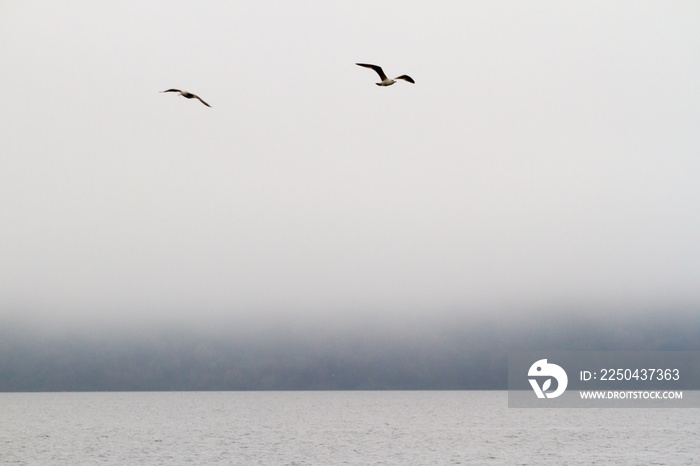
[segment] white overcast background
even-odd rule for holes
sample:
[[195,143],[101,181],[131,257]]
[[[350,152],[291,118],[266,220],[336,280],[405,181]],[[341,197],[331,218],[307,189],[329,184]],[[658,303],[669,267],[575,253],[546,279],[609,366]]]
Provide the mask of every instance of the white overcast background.
[[[566,304],[621,309],[700,305],[700,1],[511,1],[386,1],[357,2],[275,1],[215,2],[66,2],[4,1],[0,6],[0,317],[50,315],[63,320],[111,317],[167,319],[213,316],[311,316],[328,319],[349,315],[397,316],[506,312],[514,314]],[[379,63],[390,77],[408,73],[416,82],[377,87],[377,74],[354,63]],[[213,107],[160,91],[174,87],[196,93]]]

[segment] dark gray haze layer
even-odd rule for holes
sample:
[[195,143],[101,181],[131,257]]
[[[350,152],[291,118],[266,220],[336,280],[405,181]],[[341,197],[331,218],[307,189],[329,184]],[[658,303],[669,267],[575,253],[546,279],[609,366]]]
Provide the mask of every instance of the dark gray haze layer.
[[507,385],[507,360],[509,352],[529,350],[700,350],[700,311],[670,312],[663,318],[640,312],[630,315],[588,315],[579,309],[567,316],[555,313],[532,315],[526,320],[511,322],[459,319],[439,322],[421,321],[394,325],[358,323],[339,326],[284,321],[254,328],[238,322],[221,323],[216,329],[199,326],[96,328],[90,331],[65,328],[61,331],[16,324],[0,328],[0,391],[225,390],[486,389],[505,389]]

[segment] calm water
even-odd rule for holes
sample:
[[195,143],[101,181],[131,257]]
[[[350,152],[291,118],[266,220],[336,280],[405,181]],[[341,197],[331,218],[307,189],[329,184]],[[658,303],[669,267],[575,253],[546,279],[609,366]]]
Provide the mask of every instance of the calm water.
[[507,392],[386,392],[169,392],[0,394],[0,464],[72,465],[83,464],[517,464],[525,465],[598,464],[700,464],[700,412],[696,409],[507,409]]

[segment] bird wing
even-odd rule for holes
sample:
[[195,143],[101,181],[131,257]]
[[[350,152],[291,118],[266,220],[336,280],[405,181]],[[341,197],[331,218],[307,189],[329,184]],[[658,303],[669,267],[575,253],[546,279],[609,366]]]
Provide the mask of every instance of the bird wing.
[[415,82],[410,76],[406,75],[403,75],[396,78],[394,79],[401,79],[411,83],[415,83]]
[[202,103],[206,106],[208,107],[212,107],[210,105],[203,100],[198,96],[196,95],[192,95],[196,98]]
[[387,77],[380,66],[369,64],[356,63],[356,65],[363,67],[370,68],[377,72],[381,80],[383,81],[387,79]]
[[182,94],[182,91],[178,89],[167,89],[169,90],[161,91],[161,93],[172,92],[178,92]]

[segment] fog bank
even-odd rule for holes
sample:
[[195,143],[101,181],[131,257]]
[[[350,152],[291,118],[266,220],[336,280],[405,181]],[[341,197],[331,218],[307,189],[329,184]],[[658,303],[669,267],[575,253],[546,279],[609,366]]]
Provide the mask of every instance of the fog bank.
[[290,319],[251,326],[233,322],[216,325],[166,325],[75,327],[50,328],[12,322],[0,327],[0,391],[110,391],[133,390],[322,390],[391,389],[505,389],[507,385],[507,357],[509,352],[523,350],[700,350],[700,312],[695,308],[661,314],[648,312],[595,314],[555,313],[528,314],[527,318],[506,322],[496,319],[441,318],[432,322],[424,317],[392,326],[386,322],[373,323],[368,321],[296,322]]

